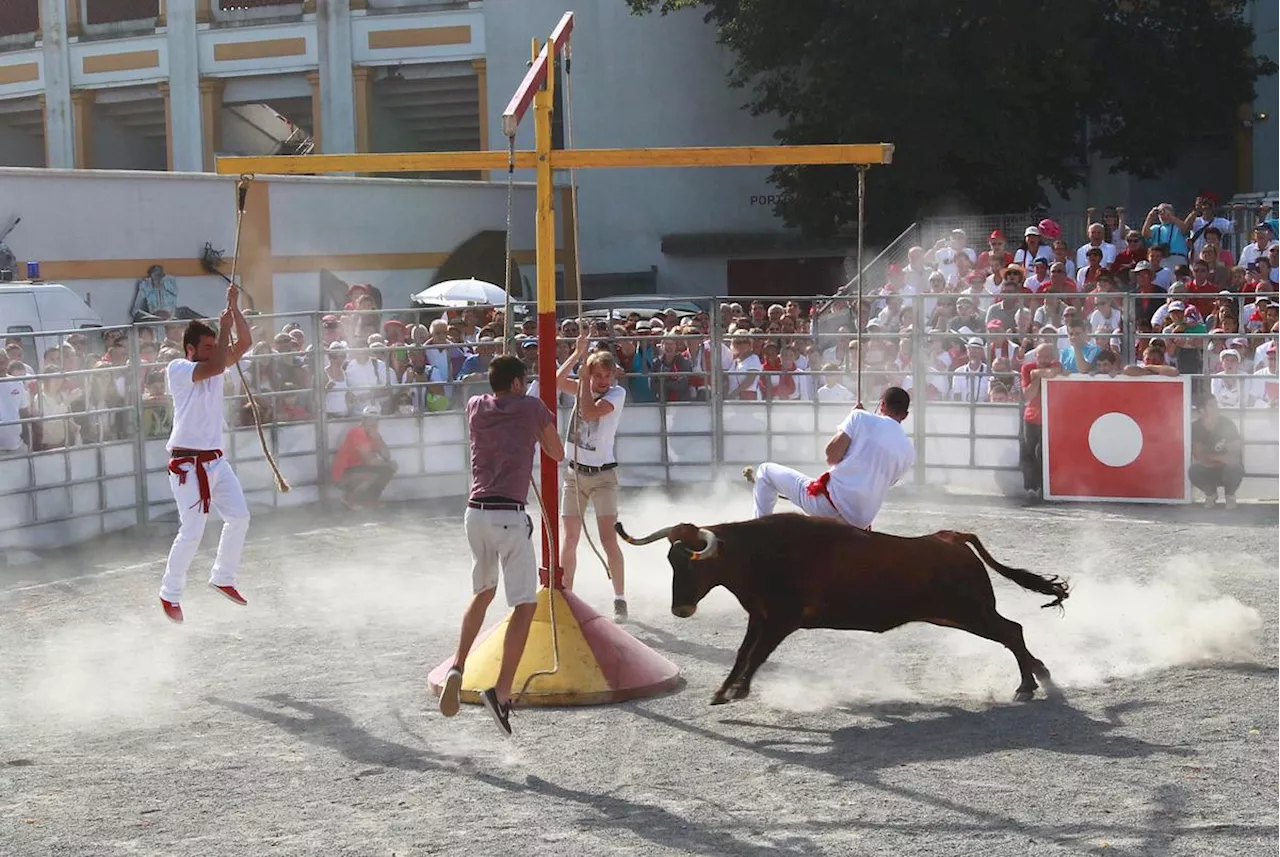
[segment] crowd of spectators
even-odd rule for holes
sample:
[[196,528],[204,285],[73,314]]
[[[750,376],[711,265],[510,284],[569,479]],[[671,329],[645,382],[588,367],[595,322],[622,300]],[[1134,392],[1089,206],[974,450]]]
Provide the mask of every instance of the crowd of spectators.
[[[1016,244],[996,230],[978,250],[961,229],[930,247],[911,247],[902,266],[890,266],[883,287],[864,291],[862,302],[849,298],[724,302],[708,311],[621,312],[599,309],[559,321],[557,362],[566,358],[585,325],[593,348],[612,351],[630,403],[707,401],[716,387],[725,400],[849,402],[856,399],[860,366],[862,399],[873,402],[885,386],[899,385],[926,399],[992,403],[1022,403],[1038,360],[1066,372],[1108,375],[1190,375],[1225,408],[1276,407],[1280,400],[1276,372],[1278,264],[1275,221],[1260,211],[1257,229],[1246,237],[1232,234],[1232,221],[1216,215],[1212,200],[1203,198],[1181,219],[1168,204],[1152,208],[1139,228],[1128,227],[1122,208],[1089,213],[1086,244],[1069,248],[1051,219],[1028,225]],[[379,311],[370,295],[356,287],[343,311],[322,316],[318,328],[252,317],[255,344],[240,366],[264,422],[311,422],[322,412],[331,419],[460,409],[468,397],[486,389],[488,363],[508,343],[537,372],[536,320],[530,315],[508,329],[501,308],[422,311]],[[181,355],[182,320],[70,336],[38,360],[40,380],[21,381],[38,364],[21,338],[9,338],[0,364],[0,453],[47,449],[132,436],[166,437],[172,424],[162,367]],[[228,426],[250,425],[254,418],[237,373],[228,382]]]

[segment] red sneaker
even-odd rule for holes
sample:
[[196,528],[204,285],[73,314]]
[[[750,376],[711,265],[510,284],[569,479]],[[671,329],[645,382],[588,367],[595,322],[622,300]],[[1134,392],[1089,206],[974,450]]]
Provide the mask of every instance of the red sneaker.
[[224,586],[210,584],[211,588],[219,592],[234,603],[243,606],[247,605],[247,600],[239,593],[235,587],[230,585]]
[[182,610],[179,604],[160,599],[163,611],[166,617],[171,621],[177,624],[183,623],[184,619]]

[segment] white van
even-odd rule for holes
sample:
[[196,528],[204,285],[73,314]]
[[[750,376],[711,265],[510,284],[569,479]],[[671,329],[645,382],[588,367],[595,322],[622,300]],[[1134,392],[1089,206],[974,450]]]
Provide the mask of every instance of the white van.
[[[40,372],[44,350],[56,347],[64,341],[68,331],[99,328],[103,325],[101,317],[73,290],[61,284],[16,281],[12,282],[0,282],[0,325],[7,341],[11,338],[18,337],[23,346],[24,362]],[[40,335],[46,331],[60,332],[52,335]]]

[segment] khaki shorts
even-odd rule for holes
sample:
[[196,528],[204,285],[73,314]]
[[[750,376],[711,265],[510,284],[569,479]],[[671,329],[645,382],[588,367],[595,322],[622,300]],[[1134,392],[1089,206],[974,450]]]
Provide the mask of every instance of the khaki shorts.
[[616,468],[593,474],[580,473],[570,466],[565,469],[560,503],[562,516],[581,518],[588,505],[592,507],[597,518],[612,517],[616,518],[618,514],[618,481]]

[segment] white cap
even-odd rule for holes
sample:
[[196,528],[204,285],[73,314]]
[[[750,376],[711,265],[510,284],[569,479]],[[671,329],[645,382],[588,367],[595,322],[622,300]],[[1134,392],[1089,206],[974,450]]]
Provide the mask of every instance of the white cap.
[[375,405],[367,405],[362,411],[362,417],[381,417],[381,411],[379,407]]

